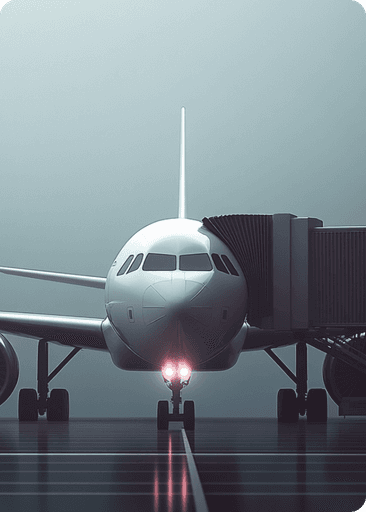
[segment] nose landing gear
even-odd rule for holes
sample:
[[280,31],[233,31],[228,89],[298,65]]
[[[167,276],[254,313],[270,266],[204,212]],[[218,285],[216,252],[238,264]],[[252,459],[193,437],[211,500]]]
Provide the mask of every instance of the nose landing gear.
[[167,430],[169,426],[169,422],[176,421],[183,422],[185,430],[195,430],[195,412],[194,401],[188,400],[184,401],[183,413],[180,413],[180,406],[182,402],[181,394],[181,390],[189,383],[190,377],[182,382],[180,377],[175,377],[170,380],[165,377],[163,372],[163,378],[169,389],[171,389],[172,393],[171,403],[173,404],[173,412],[169,414],[169,402],[166,400],[158,402],[157,415],[157,426],[158,430]]

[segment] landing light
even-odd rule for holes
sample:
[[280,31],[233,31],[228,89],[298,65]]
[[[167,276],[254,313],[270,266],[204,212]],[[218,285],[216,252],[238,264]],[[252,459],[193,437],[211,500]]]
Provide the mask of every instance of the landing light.
[[166,368],[165,372],[167,376],[172,376],[174,374],[174,370],[172,368],[168,367],[169,368]]
[[189,378],[191,373],[191,371],[189,367],[185,364],[180,364],[179,367],[179,373],[182,378]]
[[170,380],[174,376],[176,372],[175,369],[171,363],[167,363],[163,368],[162,370],[163,376],[165,379]]
[[184,381],[189,380],[191,374],[191,370],[187,364],[183,363],[179,363],[178,365],[171,363],[167,363],[162,367],[162,372],[164,379],[170,381],[175,378],[179,380],[180,378]]

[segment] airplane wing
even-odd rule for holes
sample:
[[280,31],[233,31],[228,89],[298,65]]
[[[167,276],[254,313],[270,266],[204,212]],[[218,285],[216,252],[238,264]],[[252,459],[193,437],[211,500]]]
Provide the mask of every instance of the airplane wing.
[[102,325],[103,319],[97,319],[73,317],[69,316],[46,315],[23,313],[0,312],[0,332],[35,338],[63,345],[68,346],[101,350],[108,350],[104,338],[102,331]]
[[31,278],[47,280],[70,284],[105,289],[106,278],[71,274],[50,272],[6,267],[0,267],[0,272],[7,274],[14,275]]

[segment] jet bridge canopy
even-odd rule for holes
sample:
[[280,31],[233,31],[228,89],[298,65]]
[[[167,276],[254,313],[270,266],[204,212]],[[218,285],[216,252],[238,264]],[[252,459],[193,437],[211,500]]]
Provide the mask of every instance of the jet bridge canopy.
[[258,327],[278,331],[305,331],[332,328],[343,328],[366,329],[366,227],[324,227],[321,220],[314,218],[304,218],[289,214],[276,214],[272,215],[232,215],[204,218],[203,225],[220,238],[234,254],[243,271],[247,281],[249,293],[249,310],[247,319],[250,324]]

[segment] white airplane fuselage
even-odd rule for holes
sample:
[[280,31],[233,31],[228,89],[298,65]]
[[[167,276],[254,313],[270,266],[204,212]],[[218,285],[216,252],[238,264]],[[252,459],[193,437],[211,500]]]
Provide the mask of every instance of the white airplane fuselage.
[[[108,273],[105,291],[107,318],[103,326],[105,339],[114,363],[121,369],[147,369],[138,362],[148,363],[150,369],[160,369],[166,361],[183,361],[195,370],[225,351],[243,326],[248,304],[248,293],[245,278],[235,257],[225,244],[198,221],[180,218],[158,221],[138,231],[122,248]],[[231,346],[231,352],[237,350],[236,361],[242,346]]]

